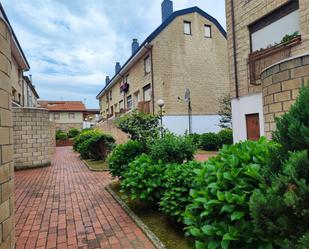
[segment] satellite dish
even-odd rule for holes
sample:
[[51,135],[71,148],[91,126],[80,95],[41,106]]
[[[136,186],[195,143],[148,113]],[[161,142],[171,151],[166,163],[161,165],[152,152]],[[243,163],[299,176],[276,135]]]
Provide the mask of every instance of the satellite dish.
[[188,89],[186,89],[185,94],[184,100],[185,102],[189,102],[190,100],[190,90]]

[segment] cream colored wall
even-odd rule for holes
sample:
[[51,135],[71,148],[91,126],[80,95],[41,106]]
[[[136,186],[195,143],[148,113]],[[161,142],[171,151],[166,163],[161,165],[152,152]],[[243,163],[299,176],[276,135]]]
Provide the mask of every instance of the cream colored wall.
[[56,123],[68,124],[75,123],[83,123],[83,113],[79,112],[74,112],[75,114],[75,118],[73,119],[69,119],[69,112],[58,112],[60,115],[60,119],[54,119],[54,112],[51,112],[49,113],[50,121],[54,121]]
[[[178,96],[183,98],[186,88],[190,88],[192,96],[192,102],[193,114],[197,115],[216,114],[218,110],[218,98],[223,95],[229,92],[228,70],[227,59],[227,45],[226,40],[215,25],[197,13],[194,13],[178,17],[163,30],[151,43],[153,46],[154,94],[155,98],[154,101],[155,113],[159,112],[156,103],[159,98],[165,99],[165,115],[187,115],[187,105],[177,100]],[[152,82],[151,73],[145,75],[144,70],[144,59],[150,52],[142,57],[129,71],[129,79],[130,89],[127,94],[120,94],[120,81],[111,88],[113,93],[113,98],[108,105],[106,98],[106,93],[100,98],[103,117],[106,117],[106,109],[112,105],[118,104],[118,112],[119,110],[119,101],[134,93],[139,89],[141,100],[143,95],[143,87]],[[183,20],[192,21],[192,35],[185,35],[183,31]],[[204,24],[212,25],[212,38],[205,38],[204,33]]]
[[[18,65],[16,61],[12,55],[12,70],[11,72],[12,86],[16,91],[16,92],[15,96],[12,96],[15,101],[18,101],[18,94],[20,94],[21,98],[21,102],[22,100],[23,95],[22,80],[22,74],[20,70],[18,69]],[[22,104],[24,103],[19,103]]]
[[[248,26],[277,8],[290,1],[288,0],[256,0],[252,1],[234,0],[235,15],[237,63],[238,71],[239,92],[239,96],[245,96],[252,93],[260,92],[262,91],[261,86],[250,85],[249,80],[248,67],[247,60],[250,53],[250,36]],[[300,24],[302,43],[292,49],[292,56],[299,55],[309,50],[309,0],[299,0]],[[231,93],[232,97],[236,96],[234,71],[233,52],[233,40],[231,21],[232,23],[231,14],[231,0],[226,0],[227,31],[228,35],[229,73],[230,71]]]
[[[218,110],[218,98],[229,92],[228,70],[227,59],[227,44],[225,38],[216,27],[215,25],[197,13],[194,13],[178,17],[152,42],[153,46],[154,76],[154,90],[155,102],[160,98],[164,99],[166,104],[164,108],[167,115],[187,115],[187,104],[178,101],[177,97],[184,98],[185,88],[189,88],[191,92],[193,114],[197,115],[216,114]],[[191,21],[192,35],[186,35],[183,31],[183,21]],[[212,26],[212,38],[206,38],[204,35],[204,25],[208,24]],[[156,105],[156,112],[159,110]]]

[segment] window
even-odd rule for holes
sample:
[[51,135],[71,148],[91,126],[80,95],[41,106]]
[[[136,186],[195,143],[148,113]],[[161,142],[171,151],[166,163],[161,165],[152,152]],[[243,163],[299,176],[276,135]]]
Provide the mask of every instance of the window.
[[191,34],[191,22],[185,21],[184,22],[184,34],[192,35]]
[[60,118],[60,113],[54,113],[54,120],[59,120]]
[[147,56],[144,60],[144,68],[145,74],[147,74],[151,72],[151,65],[150,56]]
[[151,99],[151,85],[149,84],[147,85],[143,88],[143,97],[144,101],[150,101]]
[[128,83],[129,74],[125,76],[124,79],[124,83]]
[[124,110],[124,102],[122,99],[119,103],[119,110],[120,112]]
[[110,90],[109,93],[109,100],[112,100],[112,90]]
[[207,38],[211,38],[212,34],[211,33],[211,26],[209,25],[205,25],[205,37]]
[[132,109],[132,96],[131,95],[127,97],[127,107],[128,109]]
[[134,93],[134,104],[133,102],[134,107],[138,107],[138,103],[140,102],[140,92],[138,91]]
[[75,113],[69,113],[68,115],[69,119],[75,119]]
[[288,34],[289,35],[300,31],[300,20],[299,5],[298,1],[289,1],[287,4],[276,10],[259,20],[249,26],[250,35],[251,37],[251,51],[253,52],[273,46],[277,44],[281,43],[283,37]]

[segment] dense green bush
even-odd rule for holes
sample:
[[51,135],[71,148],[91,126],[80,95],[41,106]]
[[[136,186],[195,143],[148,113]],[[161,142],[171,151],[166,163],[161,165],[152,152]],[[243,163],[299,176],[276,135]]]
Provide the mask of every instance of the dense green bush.
[[258,142],[248,141],[225,147],[219,152],[218,156],[210,159],[204,163],[198,174],[196,186],[191,192],[192,203],[187,206],[184,219],[186,226],[187,234],[194,236],[196,239],[196,248],[259,248],[259,245],[263,246],[263,243],[258,240],[253,232],[253,226],[249,213],[249,200],[252,193],[259,185],[262,182],[261,169],[267,165],[269,157],[269,148],[274,146],[272,142],[267,142],[265,138],[261,138]]
[[191,197],[189,194],[191,188],[195,187],[196,169],[201,168],[201,163],[195,162],[189,162],[182,165],[180,164],[173,164],[168,166],[165,172],[163,179],[165,191],[162,198],[159,204],[162,212],[175,218],[180,222],[183,222],[183,217],[186,206],[190,203]]
[[140,141],[144,143],[145,143],[149,140],[160,137],[159,136],[159,129],[160,131],[159,122],[159,116],[157,115],[147,114],[140,112],[134,111],[129,114],[127,114],[118,119],[116,123],[117,127],[122,130],[122,131],[131,135],[131,139]]
[[65,132],[61,130],[57,130],[56,133],[56,140],[66,140],[68,137],[67,133],[65,133]]
[[165,163],[182,163],[186,160],[187,162],[193,159],[196,148],[192,141],[192,139],[188,136],[178,136],[170,133],[166,133],[162,138],[154,140],[149,146],[150,150],[150,155],[153,160],[157,161],[161,160]]
[[109,168],[109,170],[113,177],[117,177],[122,178],[130,162],[131,162],[138,156],[145,152],[146,152],[146,150],[145,146],[141,143],[137,141],[129,140],[127,143],[118,145],[112,152],[108,158]]
[[225,145],[229,145],[233,144],[233,133],[231,129],[225,129],[221,130],[218,134],[219,142],[219,148],[222,148],[224,144]]
[[160,162],[154,162],[147,154],[143,154],[137,158],[129,164],[128,168],[125,172],[123,180],[121,182],[121,190],[130,194],[131,199],[137,199],[156,202],[160,200],[160,199],[164,193],[164,180],[163,178],[166,167]]
[[269,168],[265,170],[264,177],[265,181],[261,185],[260,189],[255,190],[250,201],[250,208],[253,219],[256,232],[267,241],[272,244],[274,248],[295,249],[298,241],[297,248],[309,248],[308,247],[301,245],[308,241],[309,229],[309,164],[308,150],[309,146],[309,85],[302,90],[300,95],[295,104],[291,107],[289,112],[285,114],[280,118],[276,119],[277,129],[273,134],[273,139],[281,144],[280,148],[272,152],[272,160]]
[[220,140],[218,134],[211,132],[202,134],[201,133],[200,142],[201,149],[206,150],[214,151],[219,149],[220,145]]
[[74,138],[79,135],[80,131],[76,128],[73,128],[69,130],[68,133],[68,138]]
[[189,136],[192,140],[193,144],[198,148],[200,148],[201,140],[201,134],[193,133],[194,134],[190,134]]
[[108,154],[114,147],[115,139],[111,136],[103,133],[99,130],[86,130],[88,131],[84,131],[77,136],[74,140],[73,146],[76,151],[80,153],[80,155],[83,159],[104,160],[105,160]]

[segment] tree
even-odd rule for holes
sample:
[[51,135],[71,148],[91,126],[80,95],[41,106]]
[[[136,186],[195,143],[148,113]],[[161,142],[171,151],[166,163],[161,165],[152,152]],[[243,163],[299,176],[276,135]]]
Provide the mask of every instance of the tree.
[[228,94],[221,96],[219,99],[219,108],[220,108],[218,113],[220,116],[219,126],[224,129],[233,127],[232,126],[232,121],[231,102],[231,98],[229,94]]

